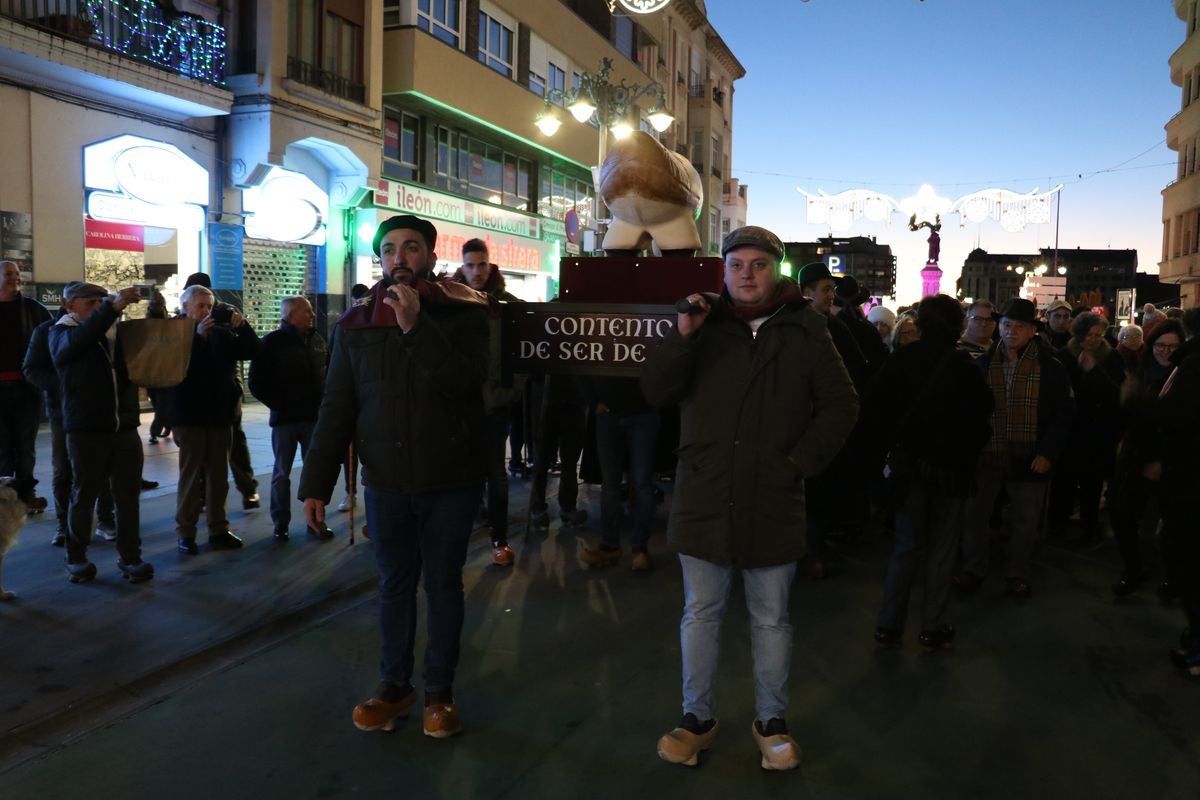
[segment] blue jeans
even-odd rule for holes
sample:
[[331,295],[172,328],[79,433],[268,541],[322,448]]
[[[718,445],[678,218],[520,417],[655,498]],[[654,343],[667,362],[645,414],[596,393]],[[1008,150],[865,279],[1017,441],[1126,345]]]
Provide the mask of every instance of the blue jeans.
[[463,488],[410,494],[365,488],[365,509],[379,573],[380,628],[382,641],[381,679],[397,684],[410,683],[413,674],[418,582],[422,577],[427,604],[427,644],[422,672],[425,691],[451,689],[459,654],[459,643],[464,615],[463,569],[476,506],[482,486],[477,483]]
[[[692,713],[701,721],[715,718],[714,692],[719,653],[719,632],[732,585],[734,567],[718,565],[698,558],[680,554],[686,601],[681,626],[681,640],[683,664],[683,714]],[[756,718],[765,722],[773,718],[783,718],[786,713],[792,642],[792,631],[788,609],[790,590],[797,566],[793,562],[777,566],[741,570],[750,620],[755,694]]]
[[598,455],[602,474],[601,513],[602,523],[601,544],[613,548],[619,546],[623,504],[621,486],[623,473],[627,472],[634,495],[632,548],[645,548],[649,538],[656,506],[653,477],[655,452],[659,422],[657,410],[622,416],[610,412],[597,414],[595,418]]
[[293,468],[297,446],[300,450],[302,459],[306,458],[312,435],[316,424],[315,421],[284,424],[271,427],[271,438],[274,457],[274,465],[271,481],[270,504],[270,516],[276,529],[286,529],[291,521],[291,493],[290,474]]
[[923,579],[922,631],[933,631],[945,624],[948,599],[964,521],[965,499],[928,490],[916,484],[909,487],[902,507],[896,510],[894,546],[885,581],[882,605],[877,617],[877,626],[903,631],[907,620],[909,600],[914,583]]

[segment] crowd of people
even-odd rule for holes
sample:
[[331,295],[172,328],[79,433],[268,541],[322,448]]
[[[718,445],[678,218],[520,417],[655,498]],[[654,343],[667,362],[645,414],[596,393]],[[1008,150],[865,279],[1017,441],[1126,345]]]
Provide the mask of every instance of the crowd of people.
[[[583,566],[600,570],[622,562],[627,534],[630,570],[653,570],[648,544],[660,495],[655,475],[674,471],[667,537],[683,568],[682,720],[657,742],[662,759],[693,766],[719,731],[714,699],[720,628],[735,573],[742,577],[751,625],[756,717],[752,732],[766,769],[793,769],[800,752],[786,724],[791,649],[789,590],[799,569],[818,579],[836,571],[838,544],[884,529],[893,543],[873,637],[884,648],[903,642],[913,589],[923,591],[917,642],[932,650],[951,646],[950,594],[976,592],[996,564],[1014,601],[1031,599],[1037,543],[1051,538],[1090,548],[1110,525],[1122,559],[1112,592],[1120,598],[1140,590],[1148,579],[1145,528],[1161,527],[1164,596],[1182,605],[1189,626],[1170,655],[1179,668],[1200,676],[1200,539],[1187,511],[1188,492],[1199,485],[1200,311],[1144,309],[1142,324],[1114,328],[1102,315],[1057,301],[1042,310],[1027,300],[961,302],[940,294],[897,312],[875,305],[851,275],[835,275],[822,263],[805,265],[793,279],[781,273],[784,246],[772,232],[749,225],[723,239],[724,291],[694,294],[638,378],[503,375],[498,303],[515,301],[482,240],[467,241],[453,276],[435,277],[437,231],[426,219],[404,214],[382,222],[372,241],[384,278],[362,287],[325,342],[308,299],[290,296],[279,304],[279,328],[260,338],[237,310],[218,302],[202,273],[189,279],[178,314],[195,322],[188,372],[180,384],[155,391],[150,441],[172,436],[180,449],[175,531],[180,554],[197,556],[201,511],[212,551],[242,546],[226,515],[230,468],[248,509],[259,503],[241,428],[240,362],[249,363],[248,390],[268,407],[274,456],[269,503],[275,541],[290,540],[292,499],[302,500],[307,534],[327,542],[326,510],[342,474],[351,504],[360,463],[367,524],[379,572],[380,684],[351,714],[361,730],[390,730],[414,707],[418,582],[427,600],[423,732],[442,739],[463,729],[453,687],[464,614],[462,571],[475,519],[487,522],[494,565],[510,568],[519,557],[509,540],[509,474],[529,479],[529,525],[549,526],[548,475],[558,469],[558,511],[564,527],[582,527],[577,468],[601,485],[599,539],[579,552]],[[132,583],[153,579],[153,567],[141,557],[138,492],[144,488],[137,388],[129,378],[115,324],[127,306],[145,299],[135,287],[114,294],[87,282],[68,283],[57,316],[21,296],[16,264],[0,264],[0,389],[4,435],[0,472],[10,472],[32,514],[47,507],[34,491],[33,445],[44,401],[53,439],[54,496],[68,579],[83,584],[98,572],[87,553],[94,533],[116,541],[119,572]],[[296,492],[290,483],[297,449],[304,463]],[[149,316],[167,316],[159,296]]]

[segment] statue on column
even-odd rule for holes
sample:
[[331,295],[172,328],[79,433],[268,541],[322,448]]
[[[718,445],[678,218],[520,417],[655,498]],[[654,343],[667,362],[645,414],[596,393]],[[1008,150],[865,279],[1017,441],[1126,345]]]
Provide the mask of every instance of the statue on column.
[[926,220],[919,223],[916,222],[916,214],[914,213],[910,218],[909,227],[911,231],[917,231],[924,227],[930,228],[931,233],[927,240],[929,245],[927,263],[929,265],[937,265],[939,260],[940,252],[940,236],[939,231],[941,226],[940,215],[935,215],[935,222],[931,223]]

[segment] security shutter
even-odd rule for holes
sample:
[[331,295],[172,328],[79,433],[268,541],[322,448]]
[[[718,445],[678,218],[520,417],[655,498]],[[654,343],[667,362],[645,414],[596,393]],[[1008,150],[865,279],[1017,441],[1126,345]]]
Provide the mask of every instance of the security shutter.
[[244,315],[261,337],[278,327],[280,302],[285,297],[302,295],[311,296],[316,285],[318,247],[253,239],[246,239],[244,243]]

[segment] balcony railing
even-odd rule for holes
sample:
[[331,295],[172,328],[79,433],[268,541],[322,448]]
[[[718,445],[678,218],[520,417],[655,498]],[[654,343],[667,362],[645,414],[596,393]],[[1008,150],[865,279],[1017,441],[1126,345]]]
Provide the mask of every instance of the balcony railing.
[[365,102],[365,86],[354,82],[349,79],[301,60],[288,56],[288,77],[300,83],[320,89],[336,96],[356,102],[361,104]]
[[193,15],[170,12],[152,0],[0,0],[0,15],[142,62],[189,79],[220,87],[225,84],[226,39],[224,27]]

